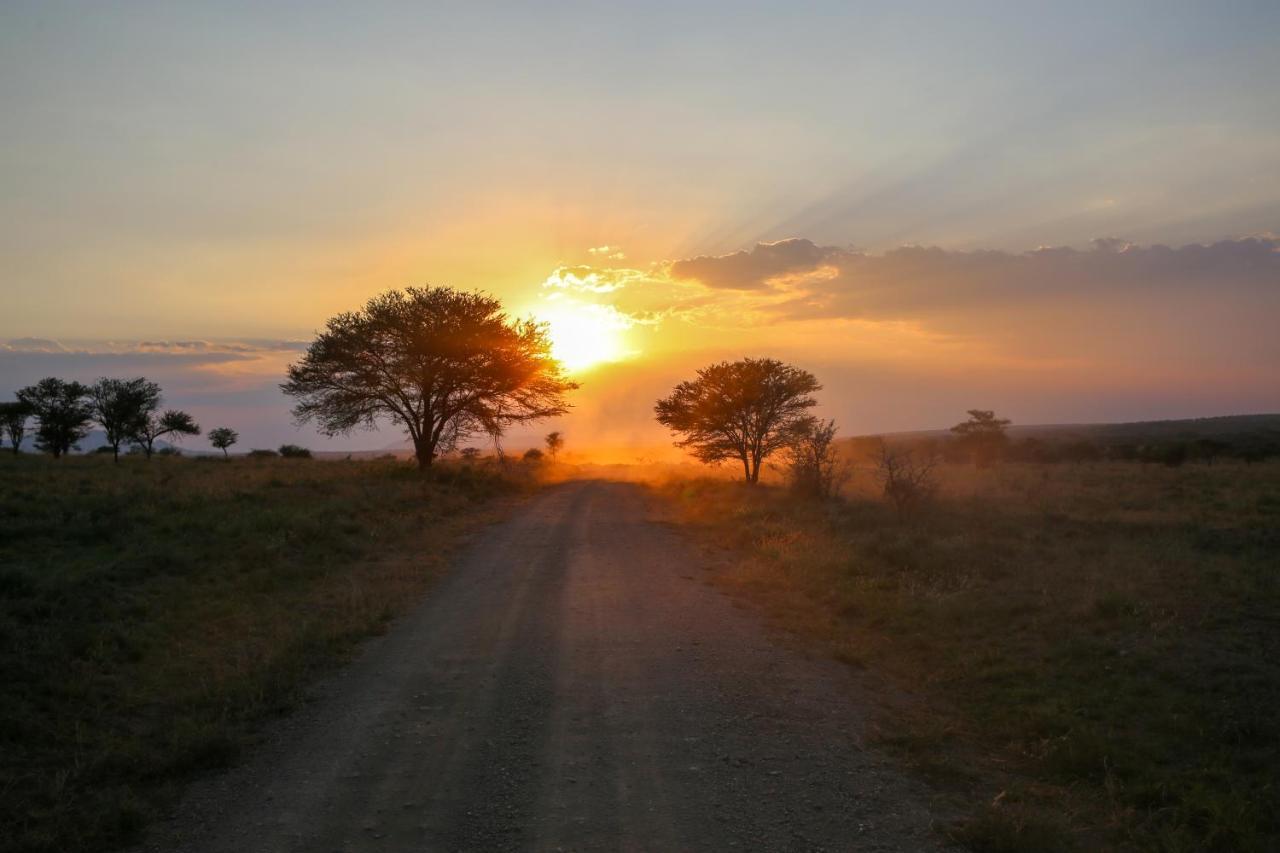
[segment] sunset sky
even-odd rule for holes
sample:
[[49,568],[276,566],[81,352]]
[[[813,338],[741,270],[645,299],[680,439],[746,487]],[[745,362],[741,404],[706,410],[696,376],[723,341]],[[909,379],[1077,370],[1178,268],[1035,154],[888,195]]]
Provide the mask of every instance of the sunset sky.
[[811,369],[825,385],[823,408],[849,433],[950,426],[970,407],[994,408],[1017,423],[1123,420],[1280,411],[1280,11],[1275,2],[686,4],[3,3],[0,20],[0,399],[42,376],[149,375],[205,426],[235,426],[247,448],[289,441],[327,448],[378,448],[399,440],[393,431],[327,441],[292,426],[279,385],[285,366],[328,317],[388,288],[430,283],[492,291],[514,311],[550,320],[560,350],[583,384],[575,414],[560,423],[572,442],[643,446],[664,440],[651,418],[652,401],[707,360],[770,354]]

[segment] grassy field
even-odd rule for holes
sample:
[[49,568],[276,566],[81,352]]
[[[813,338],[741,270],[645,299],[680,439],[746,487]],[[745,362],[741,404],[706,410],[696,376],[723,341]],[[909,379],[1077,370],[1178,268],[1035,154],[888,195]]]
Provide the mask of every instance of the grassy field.
[[310,680],[343,659],[360,639],[380,630],[393,615],[419,598],[465,530],[495,514],[520,483],[477,469],[444,469],[427,481],[408,463],[289,460],[140,459],[11,457],[4,453],[0,466],[0,851],[106,850],[132,841],[193,774],[232,762],[262,719],[289,710]]
[[869,472],[859,471],[845,500],[825,505],[796,499],[780,488],[755,488],[713,480],[672,482],[660,490],[675,503],[674,517],[731,548],[720,581],[763,605],[783,627],[826,644],[836,656],[865,671],[886,701],[878,736],[934,784],[944,805],[964,816],[948,829],[952,838],[978,851],[1127,850],[1255,852],[1280,847],[1280,464],[1165,467],[1127,463],[1091,463],[1079,465],[1006,465],[989,470],[945,465],[941,496],[929,511],[901,520],[882,502]]

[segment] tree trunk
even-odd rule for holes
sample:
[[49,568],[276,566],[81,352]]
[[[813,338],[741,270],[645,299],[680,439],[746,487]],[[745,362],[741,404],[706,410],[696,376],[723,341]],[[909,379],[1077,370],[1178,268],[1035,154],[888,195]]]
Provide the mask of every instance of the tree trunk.
[[415,454],[420,472],[431,469],[434,456],[434,445],[425,437],[415,442]]

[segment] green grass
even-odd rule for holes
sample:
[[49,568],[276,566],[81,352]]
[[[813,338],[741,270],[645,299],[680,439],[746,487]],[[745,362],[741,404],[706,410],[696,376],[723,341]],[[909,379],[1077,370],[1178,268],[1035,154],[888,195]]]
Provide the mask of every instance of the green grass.
[[444,469],[428,480],[407,463],[258,460],[127,459],[114,466],[109,458],[11,458],[6,452],[0,465],[0,851],[106,850],[133,842],[193,775],[234,761],[262,719],[285,712],[299,700],[307,682],[342,660],[360,639],[381,630],[391,617],[420,597],[461,533],[493,513],[494,499],[519,488],[509,479],[478,469]]
[[827,506],[799,501],[780,489],[748,489],[715,480],[675,483],[663,489],[678,504],[678,516],[746,556],[724,572],[721,580],[766,605],[784,627],[821,639],[840,658],[891,684],[882,737],[971,816],[952,827],[952,837],[975,850],[1111,849],[1256,851],[1279,849],[1280,705],[1280,465],[1198,465],[1175,469],[1118,462],[1074,466],[1005,466],[988,472],[949,466],[939,503],[916,519],[897,519],[878,497],[866,471],[847,500]]

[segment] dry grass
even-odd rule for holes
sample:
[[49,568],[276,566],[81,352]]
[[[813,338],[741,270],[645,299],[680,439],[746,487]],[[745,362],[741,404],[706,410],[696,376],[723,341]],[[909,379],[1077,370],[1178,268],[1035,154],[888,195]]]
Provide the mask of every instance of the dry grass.
[[102,850],[131,842],[191,774],[231,762],[262,718],[287,711],[300,697],[306,684],[422,595],[462,533],[495,513],[495,498],[519,490],[511,479],[480,468],[446,470],[427,480],[406,463],[255,460],[128,459],[117,466],[99,456],[64,459],[0,458],[0,770],[0,851]]
[[898,699],[884,720],[884,738],[973,816],[954,828],[954,838],[975,850],[1042,850],[1063,847],[1166,850],[1270,850],[1280,845],[1276,812],[1280,735],[1275,709],[1280,698],[1280,465],[1199,465],[1173,469],[1126,462],[1070,466],[1008,465],[989,471],[945,465],[942,496],[930,512],[899,520],[876,494],[869,473],[862,471],[845,502],[805,503],[778,489],[748,489],[718,481],[686,481],[661,488],[678,505],[678,517],[746,556],[723,573],[723,582],[762,603],[788,628],[823,641],[840,658],[883,679]]

